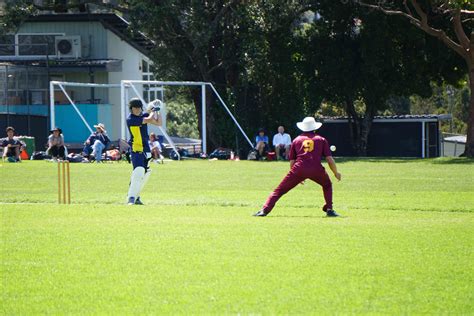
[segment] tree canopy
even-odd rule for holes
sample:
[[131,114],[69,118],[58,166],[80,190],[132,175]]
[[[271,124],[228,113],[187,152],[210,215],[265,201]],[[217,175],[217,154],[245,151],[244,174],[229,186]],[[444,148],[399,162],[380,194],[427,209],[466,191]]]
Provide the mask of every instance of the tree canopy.
[[469,80],[470,90],[471,91],[469,113],[467,124],[467,137],[465,155],[469,157],[474,157],[474,45],[474,2],[467,0],[451,0],[445,1],[437,0],[433,1],[415,0],[405,0],[403,1],[395,1],[386,3],[378,1],[358,1],[359,4],[367,8],[376,10],[390,16],[398,16],[404,18],[419,29],[443,43],[450,51],[454,52],[464,60]]
[[[2,31],[11,30],[28,16],[46,8],[63,10],[69,6],[76,8],[89,4],[117,11],[131,21],[131,32],[142,31],[157,43],[152,55],[156,77],[160,79],[210,81],[216,86],[220,94],[231,104],[232,110],[246,130],[253,134],[261,126],[271,131],[284,124],[290,132],[295,133],[294,123],[305,116],[315,114],[325,103],[335,108],[334,112],[343,113],[350,118],[353,146],[360,155],[364,155],[373,117],[387,110],[396,98],[402,97],[406,100],[413,95],[428,97],[432,95],[433,83],[457,85],[467,76],[466,60],[460,52],[467,43],[456,23],[462,23],[461,28],[466,35],[472,25],[472,4],[468,1],[395,1],[384,7],[379,2],[365,3],[358,1],[308,1],[283,0],[261,1],[227,0],[212,1],[180,0],[124,0],[104,3],[100,1],[44,1],[41,7],[28,0],[10,2],[3,20]],[[235,145],[235,128],[221,107],[213,106],[215,99],[207,97],[209,148]],[[189,89],[189,96],[195,107],[200,128],[200,91]],[[438,34],[451,38],[460,38],[459,43],[451,43]],[[421,13],[413,4],[420,5]],[[440,15],[445,18],[430,19]]]

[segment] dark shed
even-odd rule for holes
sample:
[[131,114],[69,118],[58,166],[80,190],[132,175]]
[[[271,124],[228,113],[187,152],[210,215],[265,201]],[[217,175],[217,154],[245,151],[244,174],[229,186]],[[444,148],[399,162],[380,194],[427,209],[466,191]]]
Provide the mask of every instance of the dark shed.
[[[398,116],[375,116],[368,141],[367,155],[375,157],[415,157],[428,158],[441,156],[441,148],[440,121],[452,119],[450,115],[402,115]],[[329,141],[330,145],[335,145],[337,149],[335,153],[336,156],[357,156],[350,143],[349,123],[347,118],[325,118],[323,126],[317,131]]]

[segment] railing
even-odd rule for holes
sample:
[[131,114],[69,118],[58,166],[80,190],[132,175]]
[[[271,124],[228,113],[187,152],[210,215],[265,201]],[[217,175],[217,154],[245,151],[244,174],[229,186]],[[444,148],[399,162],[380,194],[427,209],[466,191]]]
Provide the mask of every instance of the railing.
[[48,116],[48,105],[44,104],[29,105],[25,104],[18,104],[16,105],[0,105],[0,113],[9,114],[29,115],[44,116]]

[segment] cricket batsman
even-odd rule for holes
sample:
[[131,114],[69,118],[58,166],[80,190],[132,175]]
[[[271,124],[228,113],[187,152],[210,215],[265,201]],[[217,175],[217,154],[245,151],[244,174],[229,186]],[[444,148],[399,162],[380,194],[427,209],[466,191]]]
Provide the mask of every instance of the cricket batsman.
[[322,186],[325,202],[325,204],[322,209],[328,217],[335,217],[340,216],[333,210],[332,199],[332,183],[320,161],[324,156],[331,170],[336,178],[340,181],[342,176],[338,171],[334,160],[331,154],[328,143],[326,139],[316,134],[315,131],[321,127],[322,123],[315,121],[314,117],[306,117],[302,122],[298,122],[297,126],[303,133],[294,139],[291,145],[289,154],[290,164],[290,170],[286,176],[277,187],[270,195],[266,201],[262,209],[253,215],[261,217],[267,216],[272,210],[279,199],[288,192],[300,183],[303,183],[306,179],[310,179]]
[[130,136],[129,142],[131,153],[131,161],[133,166],[127,199],[129,205],[144,205],[140,199],[140,193],[150,176],[152,170],[149,168],[148,164],[151,157],[151,151],[148,142],[149,137],[147,124],[152,124],[161,126],[161,115],[158,113],[162,104],[160,100],[154,100],[147,105],[147,111],[143,112],[143,104],[139,98],[132,98],[129,102],[129,107],[130,113],[126,121]]

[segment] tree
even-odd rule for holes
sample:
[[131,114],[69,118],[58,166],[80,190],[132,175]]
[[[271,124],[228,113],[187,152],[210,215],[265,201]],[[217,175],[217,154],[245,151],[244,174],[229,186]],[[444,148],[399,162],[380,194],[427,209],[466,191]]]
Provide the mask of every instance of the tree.
[[[411,31],[410,24],[402,20],[392,24],[387,17],[380,14],[371,14],[352,3],[336,3],[327,1],[320,3],[317,8],[319,17],[307,34],[309,43],[304,55],[306,75],[311,85],[328,101],[343,107],[349,119],[351,141],[355,153],[362,156],[367,155],[367,145],[373,119],[375,115],[383,112],[388,106],[387,101],[397,96],[407,96],[418,94],[426,97],[431,93],[430,80],[439,75],[440,67],[433,67],[435,59],[440,58],[437,49],[425,49],[425,34]],[[442,57],[444,67],[453,67],[458,61],[445,53]]]
[[[276,128],[273,124],[293,125],[296,118],[300,119],[304,111],[304,103],[302,97],[305,89],[299,85],[300,79],[295,68],[293,24],[306,9],[304,1],[295,1],[277,0],[265,2],[250,2],[242,0],[224,0],[207,2],[194,0],[182,1],[125,0],[110,2],[77,0],[65,1],[46,1],[40,6],[31,0],[11,1],[6,16],[10,18],[8,27],[14,27],[31,14],[44,10],[55,10],[64,11],[70,9],[78,10],[98,6],[120,11],[132,22],[130,32],[142,31],[157,43],[152,58],[154,62],[157,76],[161,79],[204,81],[212,82],[224,99],[233,101],[231,106],[246,130],[255,130],[260,126]],[[233,141],[235,129],[226,112],[219,106],[210,106],[214,101],[210,95],[207,99],[207,123],[210,148],[225,145]],[[202,120],[199,88],[190,91],[194,101],[200,129]]]
[[[158,2],[150,0],[137,0],[129,2],[129,9],[128,13],[134,30],[140,30],[157,43],[152,56],[155,66],[157,77],[164,80],[168,79],[213,82],[225,100],[227,97],[227,79],[228,71],[232,66],[234,57],[231,52],[237,50],[234,43],[228,40],[230,32],[236,28],[234,13],[239,7],[241,1],[234,0],[209,2],[195,1],[177,1],[167,0]],[[210,95],[206,98],[206,115],[208,142],[210,149],[225,144],[226,139],[233,138],[228,131],[232,126],[221,106],[210,106],[216,102]],[[200,89],[193,89],[191,92],[198,118],[199,129],[202,125]],[[226,45],[230,51],[225,51],[221,48]]]
[[[229,29],[234,29],[235,25],[232,16],[233,11],[242,1],[236,0],[207,2],[195,1],[180,1],[124,0],[111,2],[75,0],[65,1],[45,1],[40,5],[31,0],[10,1],[3,18],[4,24],[4,31],[13,29],[29,16],[38,13],[43,10],[54,10],[58,12],[66,12],[71,9],[76,10],[93,10],[97,7],[109,9],[113,11],[120,11],[132,21],[132,25],[128,31],[131,38],[136,31],[146,32],[147,36],[157,43],[152,57],[161,80],[171,78],[178,80],[203,81],[213,82],[219,89],[224,98],[226,93],[226,71],[232,64],[233,50],[230,45],[238,45],[229,41],[225,42],[228,52],[222,50]],[[231,125],[227,120],[221,119],[226,115],[220,107],[213,107],[212,111],[208,111],[207,122],[210,147],[222,144],[227,137],[224,131],[229,128],[219,128],[220,125]],[[200,94],[199,88],[191,91],[199,121],[199,127],[201,127]],[[206,105],[208,109],[213,100],[208,96]]]
[[[130,3],[130,16],[134,26],[151,36],[158,43],[154,59],[160,78],[182,78],[186,80],[199,80],[213,82],[225,100],[231,100],[235,113],[246,130],[256,130],[260,126],[274,128],[273,124],[293,125],[296,117],[300,118],[304,110],[293,60],[294,40],[292,25],[306,9],[304,2],[278,0],[265,2],[225,1],[204,2],[200,1],[162,1],[158,4],[154,4],[150,1],[141,0]],[[207,111],[208,132],[211,147],[228,145],[234,138],[234,128],[227,116],[219,107],[214,106]],[[200,116],[199,90],[194,96],[197,112]]]
[[474,4],[468,0],[447,0],[443,1],[439,0],[431,1],[406,0],[402,1],[396,1],[390,4],[378,2],[374,3],[362,1],[358,1],[362,6],[382,12],[387,15],[392,15],[404,17],[419,29],[439,40],[451,50],[464,59],[467,68],[470,90],[470,98],[469,115],[467,127],[467,139],[465,153],[467,157],[474,157],[474,33],[473,29],[474,23]]
[[302,1],[282,1],[252,2],[243,7],[238,41],[242,44],[238,62],[238,80],[234,92],[239,101],[239,112],[249,113],[242,118],[255,132],[258,127],[265,127],[270,130],[276,130],[278,125],[283,125],[291,132],[295,132],[294,123],[307,113],[311,113],[307,98],[307,90],[299,66],[301,62],[298,57],[303,43],[297,41],[297,33],[302,13],[306,11],[308,6]]
[[[222,0],[209,2],[194,0],[181,1],[123,0],[106,3],[104,7],[122,12],[132,22],[130,33],[142,31],[157,43],[152,58],[156,67],[156,76],[163,80],[211,81],[230,106],[245,130],[255,131],[259,126],[272,130],[282,123],[291,131],[295,121],[318,110],[322,102],[340,105],[349,116],[353,143],[357,153],[364,156],[373,117],[385,109],[388,100],[398,96],[407,96],[414,93],[426,96],[430,93],[430,80],[435,79],[452,81],[459,77],[450,50],[440,50],[435,40],[429,41],[424,33],[411,31],[409,23],[403,20],[393,23],[389,17],[371,13],[355,3],[324,1],[273,0],[269,1]],[[236,129],[221,106],[211,106],[216,101],[210,96],[206,98],[209,148],[233,145]],[[102,1],[44,1],[40,8],[30,0],[11,1],[6,25],[13,25],[36,10],[47,9],[64,9],[69,7],[79,10],[86,4],[101,6]],[[200,129],[201,119],[200,89],[190,89]],[[452,78],[444,77],[451,72]]]
[[[442,122],[441,127],[441,131],[448,133],[461,134],[466,134],[467,130],[467,124],[469,112],[469,89],[466,84],[462,88],[458,88],[445,84],[437,85],[433,83],[433,94],[428,98],[421,98],[417,96],[413,96],[408,99],[411,114],[429,114],[436,113],[443,114],[448,113],[452,114],[452,119],[448,122]],[[465,81],[467,82],[467,77]]]
[[168,99],[167,104],[167,109],[168,113],[167,120],[167,129],[169,134],[174,136],[194,138],[199,138],[198,130],[197,117],[195,114],[194,106],[186,96],[182,94],[177,94]]

